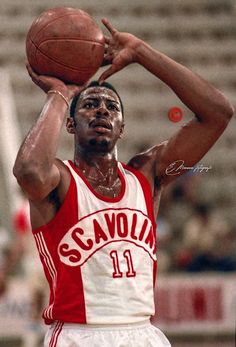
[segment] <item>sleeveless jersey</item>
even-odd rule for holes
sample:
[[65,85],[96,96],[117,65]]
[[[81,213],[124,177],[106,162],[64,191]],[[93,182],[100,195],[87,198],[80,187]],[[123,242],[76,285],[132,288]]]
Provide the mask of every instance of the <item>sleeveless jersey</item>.
[[149,183],[141,173],[118,162],[119,175],[122,185],[120,195],[114,198],[104,197],[96,192],[71,161],[65,161],[71,175],[71,180],[68,192],[62,205],[54,218],[47,224],[34,230],[33,231],[39,253],[50,288],[50,296],[49,305],[42,314],[46,324],[50,324],[55,321],[85,324],[119,324],[139,322],[149,318],[154,314],[154,286],[156,270],[156,251],[155,224],[152,205],[152,196]]

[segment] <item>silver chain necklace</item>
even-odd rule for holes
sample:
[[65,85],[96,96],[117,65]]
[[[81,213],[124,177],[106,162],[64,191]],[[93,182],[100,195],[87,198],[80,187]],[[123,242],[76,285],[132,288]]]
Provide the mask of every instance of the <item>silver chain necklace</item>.
[[[108,193],[112,193],[111,195],[114,197],[116,197],[116,193],[114,189],[119,179],[119,177],[117,177],[111,186],[103,185],[103,183],[106,183],[108,178],[111,174],[111,171],[113,171],[113,168],[108,169],[108,172],[104,175],[103,173],[97,165],[95,163],[95,168],[96,168],[100,176],[101,180],[97,186],[96,184],[96,189],[101,191],[103,193],[104,190],[108,192]],[[97,177],[91,176],[88,174],[87,174],[85,169],[82,169],[81,172],[85,178],[89,181],[92,181],[97,183],[99,181]],[[75,159],[74,164],[75,164],[77,168],[78,167],[80,166],[76,165],[76,161]]]

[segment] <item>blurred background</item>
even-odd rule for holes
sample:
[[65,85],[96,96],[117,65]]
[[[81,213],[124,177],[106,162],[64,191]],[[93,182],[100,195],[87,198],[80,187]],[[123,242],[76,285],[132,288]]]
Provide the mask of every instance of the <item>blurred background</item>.
[[[129,1],[96,0],[65,1],[55,0],[1,0],[0,5],[0,177],[0,346],[23,347],[42,346],[42,337],[45,329],[40,322],[41,310],[47,300],[47,286],[41,278],[41,266],[37,261],[28,219],[28,206],[12,174],[12,168],[19,145],[40,113],[45,99],[43,92],[32,83],[25,69],[25,38],[33,19],[46,9],[59,6],[76,7],[86,11],[94,17],[100,25],[101,17],[108,17],[117,29],[132,33],[172,58],[198,73],[222,91],[236,108],[236,0],[149,0],[145,2],[138,0]],[[236,271],[236,160],[236,121],[234,117],[223,135],[209,152],[194,169],[190,170],[164,191],[157,226],[159,268],[157,285],[157,314],[153,322],[163,329],[174,346],[223,346],[234,347],[235,337],[236,289],[235,275]],[[131,65],[108,80],[116,86],[124,103],[126,128],[124,139],[119,143],[119,160],[125,162],[133,155],[168,138],[193,116],[168,87],[138,65]],[[73,155],[73,138],[63,130],[58,156],[63,159],[71,159]],[[176,106],[183,110],[183,119],[176,124],[168,119],[168,111]]]

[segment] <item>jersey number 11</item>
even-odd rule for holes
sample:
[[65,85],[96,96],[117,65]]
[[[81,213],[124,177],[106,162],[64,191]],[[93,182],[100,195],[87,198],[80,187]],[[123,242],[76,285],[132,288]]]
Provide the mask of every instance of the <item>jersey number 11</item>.
[[[110,252],[110,256],[112,259],[113,264],[113,268],[114,270],[112,274],[113,278],[119,278],[123,277],[123,274],[120,269],[119,258],[119,256],[117,250],[113,250]],[[136,272],[134,270],[133,262],[131,252],[130,250],[125,250],[123,253],[123,257],[124,257],[126,261],[127,267],[126,277],[134,277],[136,276]]]

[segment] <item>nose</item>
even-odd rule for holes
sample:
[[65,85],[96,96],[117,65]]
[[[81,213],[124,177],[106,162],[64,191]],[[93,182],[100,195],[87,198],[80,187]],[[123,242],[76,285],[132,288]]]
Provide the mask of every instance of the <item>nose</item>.
[[109,113],[106,107],[105,103],[101,103],[100,107],[97,109],[96,115],[97,117],[108,116],[109,114]]

